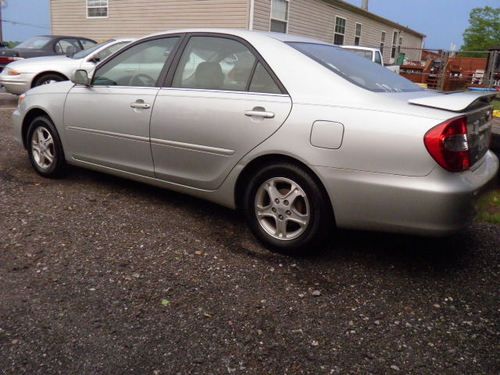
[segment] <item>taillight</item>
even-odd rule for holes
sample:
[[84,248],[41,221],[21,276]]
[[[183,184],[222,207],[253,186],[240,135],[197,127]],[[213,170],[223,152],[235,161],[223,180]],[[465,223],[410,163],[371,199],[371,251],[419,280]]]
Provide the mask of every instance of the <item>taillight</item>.
[[4,57],[7,61],[12,62],[13,62],[25,59],[23,57],[19,57],[7,56],[8,57]]
[[449,171],[456,172],[463,171],[469,169],[471,165],[471,159],[469,149],[469,144],[467,134],[467,117],[461,117],[450,120],[435,127],[429,130],[424,137],[424,142],[427,149],[430,154],[440,166]]

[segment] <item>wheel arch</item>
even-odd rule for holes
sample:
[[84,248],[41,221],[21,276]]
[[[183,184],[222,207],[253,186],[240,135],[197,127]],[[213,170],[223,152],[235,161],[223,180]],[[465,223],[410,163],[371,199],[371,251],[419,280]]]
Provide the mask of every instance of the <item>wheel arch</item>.
[[293,157],[283,154],[267,154],[259,156],[248,163],[241,172],[238,177],[235,185],[234,194],[235,194],[234,198],[236,209],[240,210],[243,206],[243,199],[245,186],[255,171],[267,165],[286,162],[302,168],[307,171],[319,186],[328,202],[331,212],[332,217],[335,223],[335,218],[333,205],[329,195],[323,183],[316,173],[305,163]]
[[[28,111],[23,120],[22,125],[22,139],[24,147],[27,148],[27,135],[30,124],[35,117],[43,116],[47,117],[54,125],[54,122],[48,113],[42,109],[38,108],[33,108]],[[57,132],[57,127],[56,130]]]
[[32,80],[31,84],[31,88],[35,87],[34,85],[37,80],[41,77],[45,75],[51,74],[59,76],[65,80],[70,80],[66,75],[60,72],[54,71],[45,71],[36,75]]

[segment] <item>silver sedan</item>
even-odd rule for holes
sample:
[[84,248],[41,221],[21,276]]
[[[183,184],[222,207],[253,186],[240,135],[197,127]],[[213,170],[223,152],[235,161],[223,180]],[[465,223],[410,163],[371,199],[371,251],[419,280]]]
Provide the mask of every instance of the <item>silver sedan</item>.
[[90,72],[94,69],[95,65],[133,40],[130,38],[122,38],[120,39],[112,39],[85,50],[80,51],[71,56],[55,56],[39,57],[21,60],[8,64],[0,74],[0,83],[4,86],[6,91],[10,93],[19,95],[29,90],[30,88],[42,85],[61,81],[68,80],[76,69],[84,69]]
[[18,140],[26,148],[33,167],[42,177],[60,176],[67,164],[93,169],[197,196],[243,212],[254,235],[271,249],[289,254],[317,249],[336,227],[435,235],[445,235],[461,230],[472,218],[474,201],[481,190],[497,174],[498,160],[488,149],[492,118],[491,95],[470,93],[442,94],[424,90],[374,63],[329,44],[292,35],[206,29],[167,32],[147,37],[129,45],[100,64],[90,79],[86,71],[78,70],[71,81],[38,87],[21,96],[13,118]]

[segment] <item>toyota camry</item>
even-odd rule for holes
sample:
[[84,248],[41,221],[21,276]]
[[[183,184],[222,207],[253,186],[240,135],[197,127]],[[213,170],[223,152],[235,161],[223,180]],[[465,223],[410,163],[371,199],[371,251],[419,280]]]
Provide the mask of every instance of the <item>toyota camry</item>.
[[37,87],[22,95],[13,117],[17,139],[26,149],[35,171],[46,177],[60,176],[67,164],[88,168],[193,195],[243,212],[254,235],[270,249],[290,254],[317,249],[336,227],[432,235],[447,235],[460,230],[471,221],[475,199],[497,172],[499,160],[488,150],[492,123],[492,95],[467,92],[448,94],[427,91],[371,61],[330,44],[298,36],[225,29],[192,29],[166,32],[147,37],[130,44],[99,64],[95,71],[76,70],[71,81]]

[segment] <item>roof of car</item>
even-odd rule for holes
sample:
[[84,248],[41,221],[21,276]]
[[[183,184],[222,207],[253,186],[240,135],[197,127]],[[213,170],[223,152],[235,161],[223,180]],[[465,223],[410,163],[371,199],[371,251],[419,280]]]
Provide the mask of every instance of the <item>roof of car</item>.
[[243,37],[251,37],[256,35],[260,35],[264,36],[285,42],[302,42],[322,44],[330,44],[325,42],[311,38],[306,37],[292,34],[278,33],[274,32],[270,32],[254,31],[243,29],[217,28],[191,28],[187,29],[175,29],[162,32],[154,33],[149,36],[154,36],[166,34],[185,33],[217,33],[233,35]]
[[61,38],[70,38],[81,39],[85,39],[92,40],[91,38],[78,36],[64,35],[38,35],[41,37],[46,37],[54,39]]

